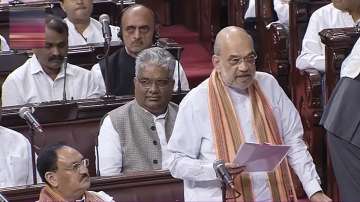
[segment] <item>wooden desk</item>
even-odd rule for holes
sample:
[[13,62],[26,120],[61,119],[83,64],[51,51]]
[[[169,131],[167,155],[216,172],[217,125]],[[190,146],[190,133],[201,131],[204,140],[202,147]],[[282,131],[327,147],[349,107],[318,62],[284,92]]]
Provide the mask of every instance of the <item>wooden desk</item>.
[[[123,176],[103,177],[95,177],[91,178],[91,186],[90,190],[97,191],[103,191],[113,197],[116,202],[155,202],[159,201],[170,202],[180,202],[184,201],[183,190],[183,184],[182,180],[172,178],[168,171],[153,171],[151,172],[135,173]],[[40,191],[44,184],[37,185],[25,186],[17,187],[13,187],[0,189],[0,193],[4,195],[10,202],[25,202],[38,200]]]

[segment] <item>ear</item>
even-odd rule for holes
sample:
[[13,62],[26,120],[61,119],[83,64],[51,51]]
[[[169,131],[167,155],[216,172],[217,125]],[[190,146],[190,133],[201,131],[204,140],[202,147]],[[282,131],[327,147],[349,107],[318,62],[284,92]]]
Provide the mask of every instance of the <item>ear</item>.
[[[171,87],[171,89],[174,89],[175,81],[172,77],[171,79],[170,83],[171,82],[169,87]],[[171,92],[172,92],[172,91],[171,90]]]
[[45,178],[48,183],[53,187],[57,187],[58,185],[57,177],[55,173],[53,172],[46,172],[45,174]]
[[138,85],[137,84],[137,78],[135,76],[133,79],[134,86]]
[[214,67],[217,72],[220,72],[220,59],[218,55],[213,55],[212,58],[212,63]]

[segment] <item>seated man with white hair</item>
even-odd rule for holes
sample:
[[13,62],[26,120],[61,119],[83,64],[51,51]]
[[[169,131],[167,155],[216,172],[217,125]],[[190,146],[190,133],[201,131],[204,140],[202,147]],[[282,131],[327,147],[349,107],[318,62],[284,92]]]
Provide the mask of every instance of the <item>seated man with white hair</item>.
[[104,176],[115,175],[122,173],[127,173],[137,171],[155,170],[167,168],[166,160],[170,157],[167,148],[167,143],[172,132],[178,109],[178,105],[174,103],[170,102],[174,83],[173,77],[175,66],[175,60],[169,52],[164,49],[156,47],[143,50],[137,57],[135,67],[136,71],[134,80],[135,90],[135,100],[108,113],[103,121],[100,129],[99,140],[99,163],[100,175]]

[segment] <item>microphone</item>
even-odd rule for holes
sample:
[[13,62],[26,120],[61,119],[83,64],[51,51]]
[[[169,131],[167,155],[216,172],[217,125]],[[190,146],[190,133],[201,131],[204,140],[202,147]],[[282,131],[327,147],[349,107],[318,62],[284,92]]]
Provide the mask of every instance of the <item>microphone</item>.
[[230,174],[227,169],[226,169],[224,160],[218,160],[213,163],[213,167],[215,171],[217,176],[222,179],[222,180],[229,188],[234,189],[235,189],[234,183],[232,178]]
[[111,37],[112,37],[110,28],[109,23],[110,25],[110,20],[109,15],[105,14],[101,14],[99,18],[99,20],[102,25],[102,29],[103,35],[105,42],[109,45],[111,41]]
[[42,133],[43,131],[41,126],[32,114],[33,110],[32,109],[34,108],[25,107],[20,108],[20,109],[18,113],[21,118],[26,120],[26,121],[30,126],[30,127],[38,132]]

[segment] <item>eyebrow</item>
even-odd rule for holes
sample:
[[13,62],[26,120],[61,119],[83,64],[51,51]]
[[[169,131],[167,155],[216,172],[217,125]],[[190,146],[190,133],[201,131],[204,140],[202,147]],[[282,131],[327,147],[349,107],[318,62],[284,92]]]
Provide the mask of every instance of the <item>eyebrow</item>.
[[[249,56],[253,54],[256,54],[254,53],[256,52],[252,51],[250,52],[243,57],[245,57]],[[230,55],[229,57],[234,57],[232,58],[237,57],[242,57],[239,55],[232,55],[234,54]]]

